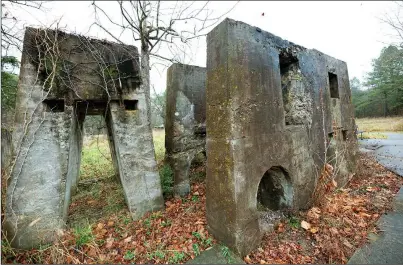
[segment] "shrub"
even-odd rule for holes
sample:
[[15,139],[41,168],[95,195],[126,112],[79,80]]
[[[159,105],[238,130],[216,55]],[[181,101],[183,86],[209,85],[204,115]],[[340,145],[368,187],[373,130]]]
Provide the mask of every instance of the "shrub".
[[171,196],[173,192],[173,188],[174,180],[173,172],[171,168],[168,164],[164,164],[159,171],[161,179],[161,184],[164,197]]

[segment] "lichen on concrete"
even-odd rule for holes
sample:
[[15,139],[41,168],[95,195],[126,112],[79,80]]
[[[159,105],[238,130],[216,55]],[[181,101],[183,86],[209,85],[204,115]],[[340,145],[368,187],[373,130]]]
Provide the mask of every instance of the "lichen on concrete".
[[[272,34],[242,22],[226,19],[214,28],[207,36],[207,156],[207,177],[206,204],[208,229],[218,239],[241,255],[245,255],[258,246],[263,233],[270,225],[262,221],[261,217],[267,215],[257,209],[261,203],[273,211],[290,211],[309,208],[312,202],[312,196],[319,174],[318,169],[323,167],[323,163],[329,163],[338,169],[335,177],[339,186],[343,186],[355,168],[356,139],[352,137],[355,127],[346,63],[314,50],[310,50],[280,38]],[[338,99],[331,97],[329,76],[337,78]],[[270,174],[268,182],[265,173],[276,168],[282,168],[275,174]],[[332,131],[336,135],[329,146],[329,135]],[[279,177],[279,172],[287,173]]]
[[166,134],[165,135],[166,159],[173,170],[174,174],[174,189],[175,193],[182,196],[190,192],[189,170],[191,165],[196,155],[205,152],[205,143],[206,127],[205,123],[206,111],[206,97],[205,95],[206,69],[201,67],[179,64],[174,64],[168,68],[167,79],[167,89],[165,125]]
[[163,205],[161,185],[156,165],[151,128],[148,119],[145,92],[139,89],[140,80],[138,51],[136,47],[123,45],[89,38],[60,31],[27,28],[25,32],[16,107],[15,128],[12,139],[15,160],[7,190],[7,200],[4,227],[12,246],[19,248],[29,248],[54,241],[59,230],[65,227],[71,195],[74,194],[78,179],[83,135],[82,125],[86,115],[102,115],[106,120],[114,165],[122,183],[127,205],[134,219],[138,219],[146,212],[161,209]]

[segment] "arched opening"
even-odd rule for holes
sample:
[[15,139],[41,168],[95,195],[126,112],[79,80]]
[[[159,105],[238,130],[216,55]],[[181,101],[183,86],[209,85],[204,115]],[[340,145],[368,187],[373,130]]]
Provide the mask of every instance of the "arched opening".
[[275,211],[287,209],[292,207],[293,197],[293,189],[291,181],[289,176],[286,170],[279,166],[274,166],[266,171],[261,180],[258,187],[257,198],[257,207],[259,211],[269,211],[267,210]]

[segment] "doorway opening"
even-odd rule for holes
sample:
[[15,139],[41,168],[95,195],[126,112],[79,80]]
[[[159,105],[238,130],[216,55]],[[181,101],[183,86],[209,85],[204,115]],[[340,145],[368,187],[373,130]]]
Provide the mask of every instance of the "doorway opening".
[[123,212],[128,212],[124,194],[123,188],[120,182],[118,173],[114,164],[113,154],[111,151],[113,144],[108,138],[107,127],[104,116],[95,114],[89,111],[85,117],[79,132],[81,134],[79,172],[76,188],[71,199],[69,207],[67,224],[71,227],[84,227],[97,222],[104,217]]

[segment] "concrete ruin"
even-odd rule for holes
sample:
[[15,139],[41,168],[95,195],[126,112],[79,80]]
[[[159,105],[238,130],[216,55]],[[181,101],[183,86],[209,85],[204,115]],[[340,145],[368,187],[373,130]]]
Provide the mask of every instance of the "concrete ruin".
[[215,237],[243,256],[258,246],[265,229],[261,224],[262,211],[275,212],[296,209],[306,209],[311,206],[313,192],[324,163],[331,163],[337,172],[335,179],[339,186],[345,185],[355,168],[355,157],[357,150],[357,142],[354,131],[355,125],[347,67],[346,63],[314,50],[302,47],[242,22],[226,19],[212,30],[207,37],[207,183],[206,200],[208,228]]
[[167,75],[166,100],[165,135],[166,161],[167,160],[174,172],[174,193],[182,196],[190,192],[189,171],[192,162],[198,155],[197,159],[205,159],[206,129],[205,120],[206,122],[206,75],[207,71],[206,68],[189,65],[179,64],[174,64],[168,68]]
[[7,190],[6,213],[4,227],[13,247],[28,248],[51,241],[55,238],[57,231],[65,226],[70,199],[76,188],[79,172],[83,134],[82,125],[85,115],[103,115],[107,124],[108,134],[114,166],[123,188],[127,205],[134,220],[140,217],[146,212],[163,208],[163,200],[159,175],[157,170],[150,122],[148,118],[149,107],[146,101],[146,95],[141,86],[138,52],[136,47],[118,44],[65,33],[60,31],[27,28],[24,39],[16,107],[15,126],[13,142],[15,152],[15,162]]

